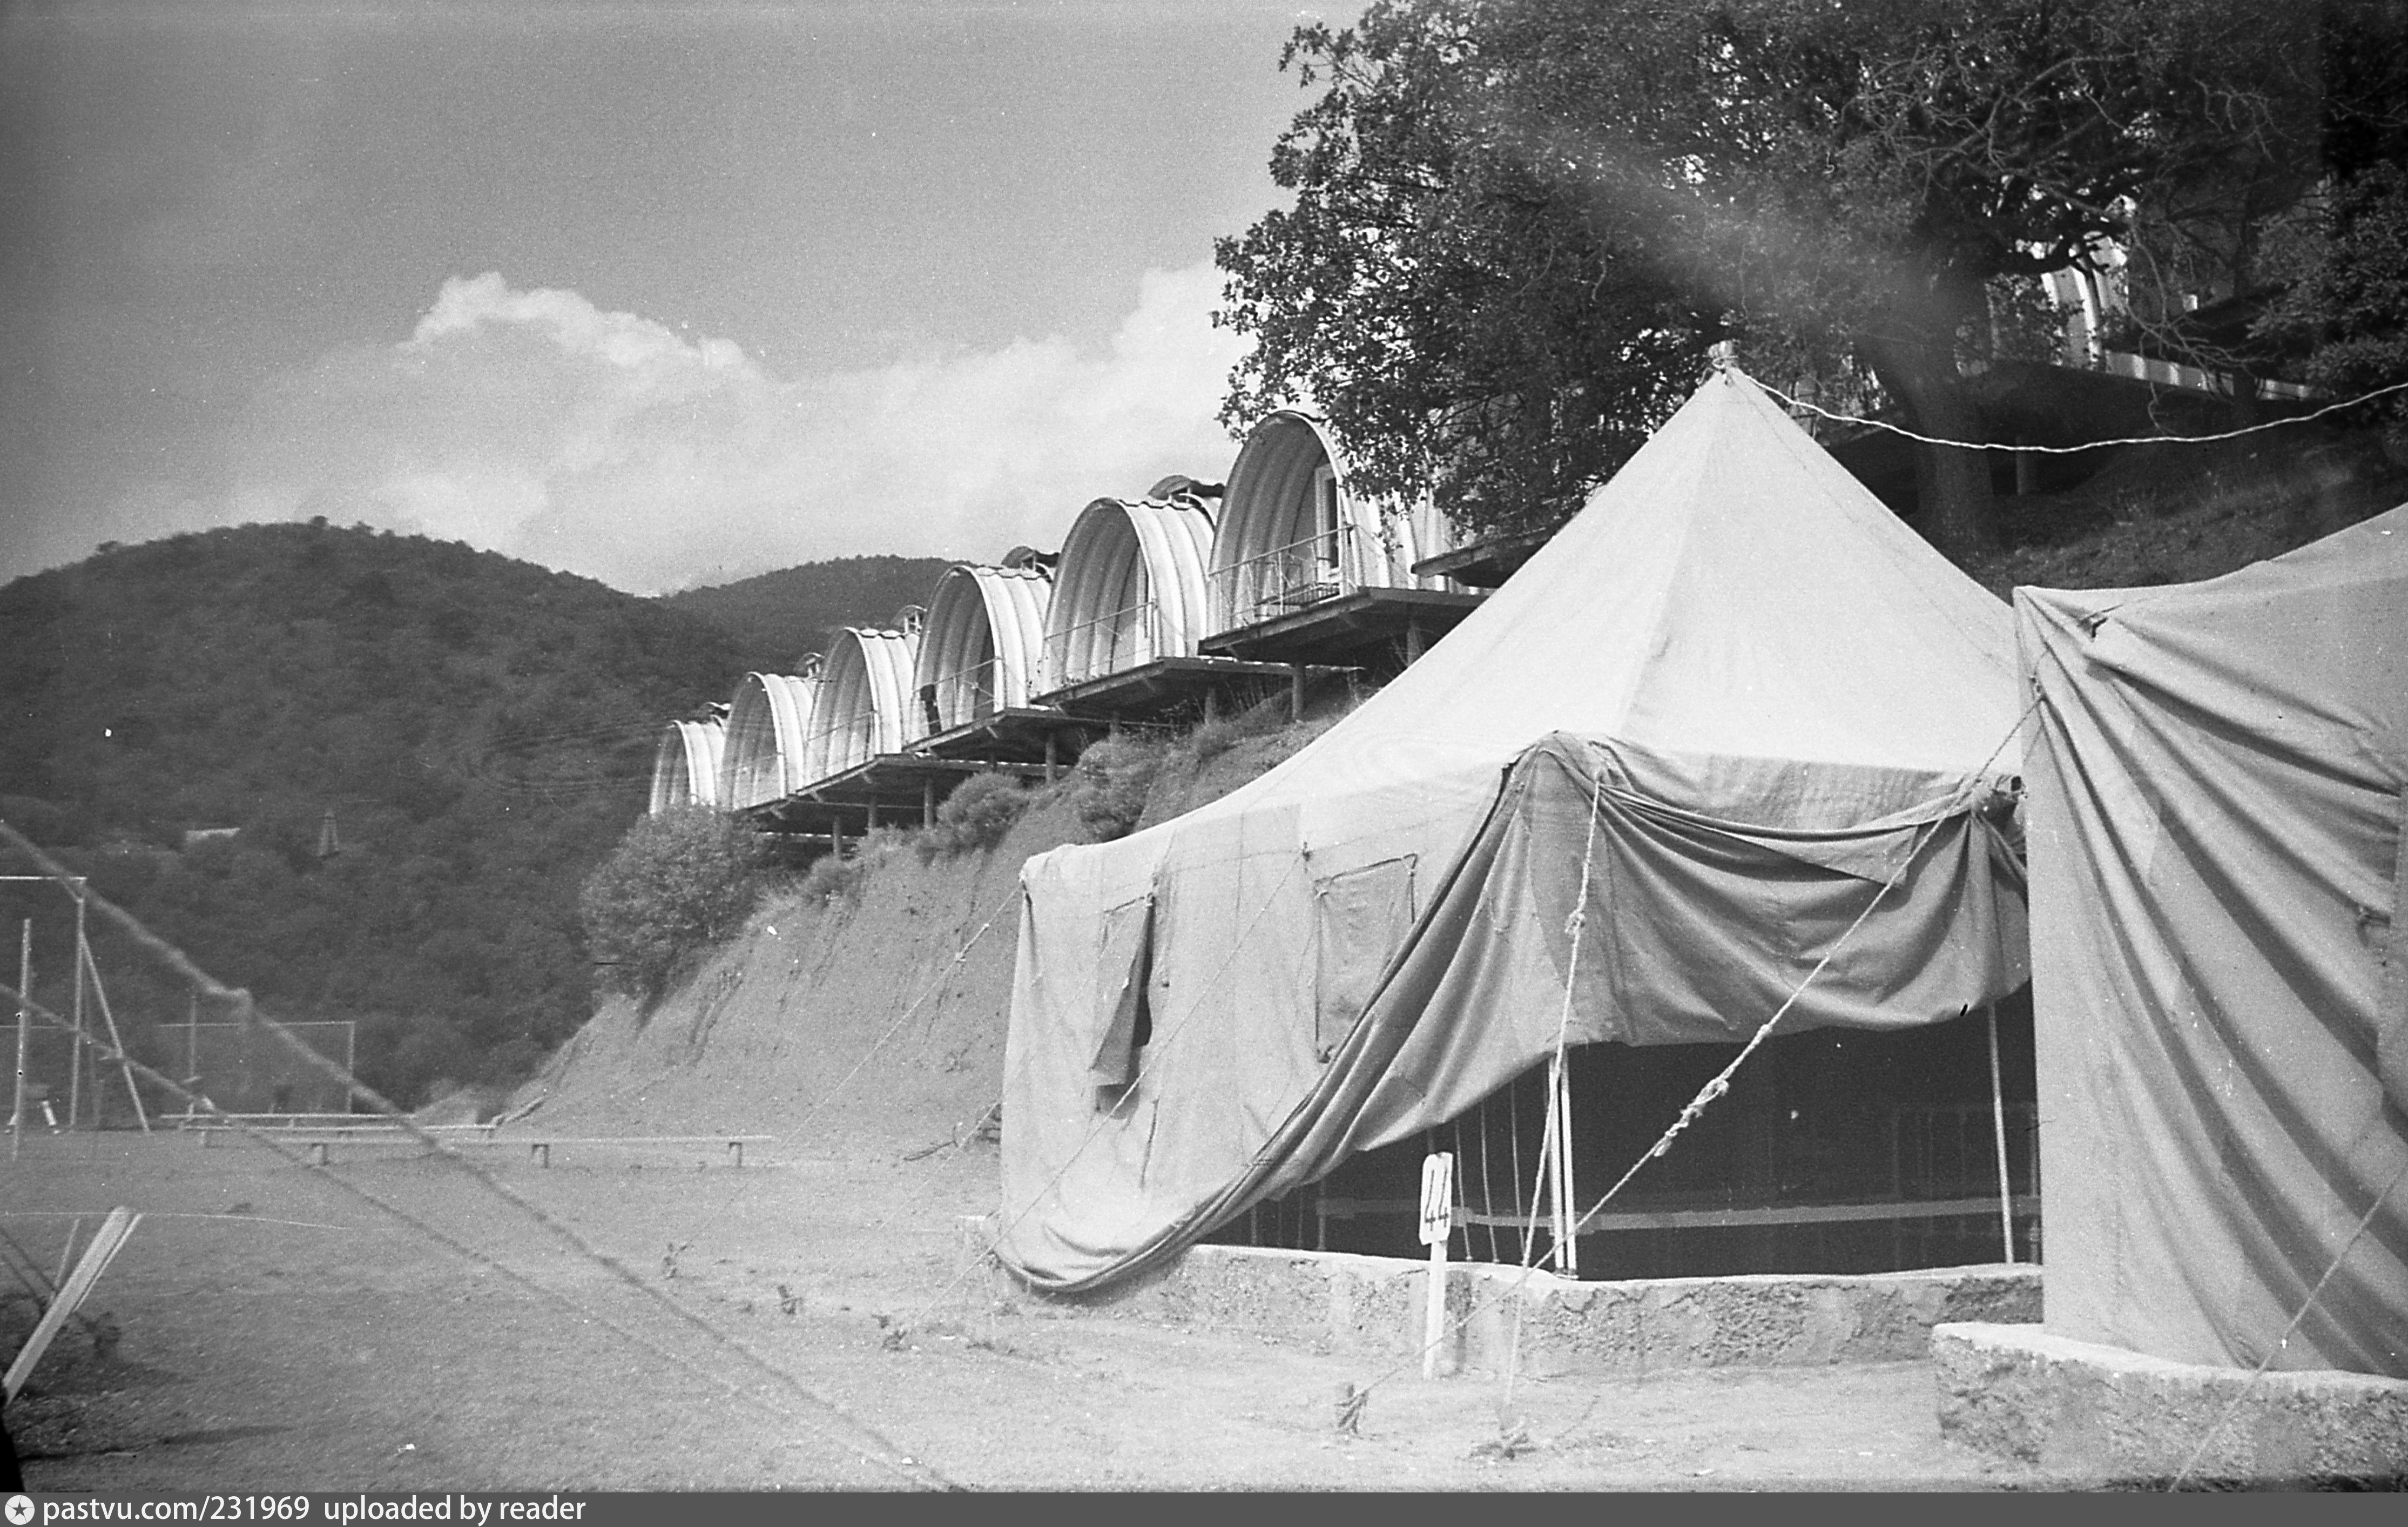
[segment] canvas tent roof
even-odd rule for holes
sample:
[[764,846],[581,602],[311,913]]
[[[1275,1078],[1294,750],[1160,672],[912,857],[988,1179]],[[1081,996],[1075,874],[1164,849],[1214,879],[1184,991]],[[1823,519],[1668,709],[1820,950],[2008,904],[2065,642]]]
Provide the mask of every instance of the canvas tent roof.
[[[1567,1010],[1572,1042],[1738,1039],[1753,1030],[1884,886],[1886,899],[1799,1009],[1797,1024],[1933,1022],[2022,982],[2020,868],[1996,831],[1993,765],[2011,759],[2017,702],[2010,612],[1917,539],[1735,369],[1713,376],[1552,542],[1402,676],[1278,769],[1221,800],[1117,843],[1059,849],[1029,862],[1007,1063],[1003,1256],[1040,1287],[1087,1288],[1146,1266],[1254,1202],[1320,1174],[1346,1156],[1452,1116],[1547,1053]],[[1586,883],[1592,951],[1566,1008],[1567,921]]]
[[[2036,1037],[2048,1262],[2044,1319],[2051,1330],[2179,1361],[2256,1366],[2346,1244],[2351,1251],[2274,1365],[2408,1376],[2408,981],[2399,932],[2408,885],[2408,505],[2294,552],[2206,583],[2128,591],[2017,590],[2020,641],[2042,700],[2028,771]],[[2352,1232],[2388,1184],[2392,1194],[2352,1246]]]

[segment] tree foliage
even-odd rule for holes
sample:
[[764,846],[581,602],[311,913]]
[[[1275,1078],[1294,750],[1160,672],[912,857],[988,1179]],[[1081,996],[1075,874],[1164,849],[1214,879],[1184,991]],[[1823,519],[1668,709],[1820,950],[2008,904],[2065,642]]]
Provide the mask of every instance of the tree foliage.
[[[2299,279],[2270,310],[2258,331],[2268,338],[2299,341],[2309,353],[2300,369],[2306,382],[2344,396],[2408,382],[2408,171],[2396,163],[2380,163],[2337,184],[2323,211],[2318,233],[2300,263]],[[2386,421],[2386,441],[2395,460],[2408,466],[2408,403],[2395,394],[2362,411],[2370,421]]]
[[706,807],[686,806],[640,818],[581,886],[579,904],[588,944],[603,987],[647,1001],[658,997],[693,958],[738,932],[759,897],[763,847],[758,833],[744,819]]
[[[662,719],[732,688],[739,667],[723,633],[658,602],[456,544],[322,525],[248,526],[122,548],[0,587],[0,812],[223,981],[250,988],[277,1018],[358,1020],[361,1073],[387,1096],[416,1102],[436,1083],[516,1080],[591,1013],[592,986],[578,887],[643,807]],[[99,957],[117,1019],[135,1032],[188,1016],[185,989],[94,920]],[[36,919],[37,985],[64,1010],[68,980],[66,900],[44,886],[0,886],[0,908]],[[335,813],[336,854],[320,855],[327,811]],[[236,828],[228,839],[186,842],[199,828]]]
[[[1375,492],[1429,492],[1474,529],[1559,519],[1693,386],[1706,342],[1728,335],[1765,374],[1878,389],[1915,429],[1949,439],[1980,438],[1971,374],[2046,342],[2033,278],[2096,261],[2114,240],[2170,295],[2135,305],[2169,346],[2186,344],[2177,287],[2211,277],[2242,291],[2261,280],[2262,244],[2323,175],[2333,41],[2394,25],[2396,6],[2277,7],[2231,0],[1381,0],[1353,28],[1300,27],[1282,62],[1324,92],[1278,142],[1271,169],[1297,203],[1220,245],[1227,322],[1257,341],[1233,381],[1226,413],[1234,421],[1285,395],[1312,394]],[[1986,540],[1987,468],[1976,453],[1927,448],[1917,463],[1927,534],[1961,555]]]
[[736,641],[738,658],[747,670],[795,672],[803,655],[824,649],[829,630],[848,625],[884,627],[904,607],[924,601],[953,562],[943,558],[868,555],[832,559],[756,575],[734,583],[686,590],[666,596],[659,602],[725,629]]
[[1562,190],[1555,166],[1529,156],[1515,121],[1498,114],[1494,73],[1478,68],[1498,50],[1471,6],[1374,6],[1355,29],[1298,28],[1281,62],[1326,91],[1279,140],[1270,164],[1277,183],[1297,193],[1294,209],[1269,213],[1244,235],[1217,241],[1217,260],[1228,276],[1223,322],[1254,339],[1234,376],[1221,417],[1235,429],[1283,404],[1305,400],[1326,416],[1349,450],[1356,484],[1373,495],[1409,499],[1432,491],[1448,513],[1485,530],[1549,526],[1626,457],[1695,381],[1714,318],[1656,271],[1642,229],[1609,224]]

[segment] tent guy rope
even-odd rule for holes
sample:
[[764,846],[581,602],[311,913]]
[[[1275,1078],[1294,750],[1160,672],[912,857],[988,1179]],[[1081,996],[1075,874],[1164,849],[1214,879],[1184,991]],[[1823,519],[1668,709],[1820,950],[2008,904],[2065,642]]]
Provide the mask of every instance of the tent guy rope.
[[[472,1263],[485,1269],[678,1368],[806,1427],[868,1462],[923,1488],[953,1489],[952,1482],[913,1459],[843,1406],[810,1390],[797,1379],[664,1294],[546,1214],[535,1210],[538,1221],[656,1308],[662,1309],[806,1401],[872,1438],[884,1452],[836,1434],[682,1354],[551,1288],[339,1174],[318,1173],[318,1176]],[[152,1068],[86,1035],[108,1062],[129,1064],[136,1073],[294,1165],[315,1170],[302,1152],[216,1105]],[[71,1022],[2,982],[0,1000],[22,1002],[36,1018],[68,1032],[76,1031]],[[486,1174],[464,1158],[452,1156],[481,1180]],[[514,1194],[503,1194],[514,1203],[525,1206]]]
[[2228,1424],[2297,1331],[2389,1197],[2408,1176],[2408,1162],[2403,1165],[2373,1198],[2320,1277],[2311,1289],[2282,1332],[2214,1420],[2203,1432],[2189,1457],[2166,1487],[2170,1491],[2180,1489],[2199,1466],[2214,1436]]
[[[2035,695],[1979,768],[1971,772],[1942,808],[1917,826],[1914,842],[1886,881],[1728,1065],[1708,1082],[1660,1137],[1576,1220],[1571,1232],[1576,1236],[1650,1160],[1660,1158],[1705,1109],[1727,1091],[1729,1079],[1765,1040],[1863,925],[1918,857],[1936,826],[1991,785],[1993,765],[2023,731],[2042,702]],[[1525,1264],[1516,1279],[1486,1299],[1473,1299],[1460,1318],[1451,1319],[1445,1332],[1361,1388],[1365,1394],[1420,1363],[1436,1341],[1451,1339],[1474,1318],[1512,1298],[1519,1302],[1519,1294],[1547,1258]],[[1571,977],[1567,973],[1567,1001]]]
[[[1561,1159],[1569,1156],[1569,1079],[1566,1073],[1568,1037],[1590,898],[1598,828],[1602,810],[1602,792],[1591,788],[1580,879],[1573,908],[1567,920],[1570,942],[1551,1062],[1546,1134],[1540,1173],[1533,1180],[1530,1217],[1535,1221],[1541,1183],[1548,1178],[1543,1162],[1555,1159],[1559,1169],[1554,1178],[1555,1228],[1550,1259],[1565,1265],[1568,1249],[1572,1254],[1570,1265],[1576,1266],[1576,1241],[1568,1241],[1565,1223],[1568,1170]],[[1520,1304],[1516,1303],[1512,1324],[1504,1401],[1510,1408],[1515,1390],[1522,1327]],[[1523,1263],[1525,1278],[1535,1264],[1534,1227],[1525,1228]]]
[[[663,1292],[547,1211],[509,1188],[274,1020],[258,1013],[249,992],[221,984],[178,949],[95,891],[86,890],[92,906],[213,999],[235,1002],[247,1022],[255,1022],[313,1066],[334,1077],[444,1159],[657,1309],[698,1333],[802,1400],[871,1440],[869,1445],[814,1427],[822,1435],[872,1464],[921,1488],[954,1489],[947,1477],[915,1460],[836,1401],[825,1398]],[[697,1377],[763,1404],[756,1392],[630,1329],[620,1326],[341,1176],[329,1174],[327,1180],[479,1265],[486,1266],[542,1297],[562,1304]],[[293,1164],[309,1166],[307,1157],[179,1084],[3,983],[0,999],[19,1003],[43,1022],[83,1039],[109,1064],[123,1064],[195,1109],[222,1120]],[[64,868],[2,819],[0,841],[19,849],[48,873],[64,878]],[[773,1406],[786,1419],[806,1419],[791,1410]]]

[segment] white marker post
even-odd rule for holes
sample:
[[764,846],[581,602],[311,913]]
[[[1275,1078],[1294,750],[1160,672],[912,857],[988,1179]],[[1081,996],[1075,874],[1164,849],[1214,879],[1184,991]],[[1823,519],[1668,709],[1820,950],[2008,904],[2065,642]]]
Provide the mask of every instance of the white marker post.
[[1426,1156],[1422,1176],[1419,1220],[1421,1240],[1429,1246],[1425,1347],[1423,1356],[1423,1376],[1426,1379],[1437,1377],[1440,1347],[1444,1337],[1446,1272],[1453,1217],[1453,1154],[1438,1151]]

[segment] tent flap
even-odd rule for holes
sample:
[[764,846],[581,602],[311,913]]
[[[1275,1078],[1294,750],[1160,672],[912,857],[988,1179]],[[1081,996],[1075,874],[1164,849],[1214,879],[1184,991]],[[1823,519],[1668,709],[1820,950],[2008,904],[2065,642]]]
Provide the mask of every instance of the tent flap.
[[1097,999],[1095,1010],[1105,1016],[1104,1028],[1088,1068],[1091,1081],[1098,1088],[1124,1086],[1136,1073],[1136,1055],[1144,1039],[1140,1028],[1151,1029],[1146,998],[1150,979],[1154,902],[1151,895],[1107,910],[1098,927]]
[[1380,978],[1414,921],[1413,879],[1416,856],[1405,855],[1315,880],[1313,890],[1316,922],[1317,968],[1316,1045],[1324,1054],[1334,1054],[1361,1016]]
[[[1226,1161],[1226,1179],[1192,1205],[1163,1205],[1160,1226],[1122,1256],[1065,1265],[1038,1232],[1007,1242],[1006,1259],[1035,1284],[1063,1292],[1094,1288],[1150,1266],[1260,1202],[1323,1175],[1343,1160],[1451,1119],[1551,1053],[1562,1024],[1569,1043],[1666,1044],[1743,1041],[1796,994],[1781,1030],[1827,1026],[1885,1029],[1939,1021],[2012,991],[2027,978],[2019,864],[1989,816],[1987,793],[1964,785],[1936,800],[1906,801],[1855,834],[1861,856],[1897,866],[1885,884],[1795,857],[1787,832],[1703,817],[1617,786],[1611,748],[1559,735],[1534,745],[1510,770],[1494,809],[1375,983],[1361,1016],[1284,1118],[1248,1155]],[[1392,912],[1410,892],[1411,863],[1392,859],[1339,879],[1350,911]],[[1585,878],[1587,896],[1576,965],[1570,920]],[[1897,788],[1931,789],[1919,776],[1900,777]],[[1077,1148],[1109,1147],[1094,1133]],[[1852,835],[1828,832],[1835,849]]]

